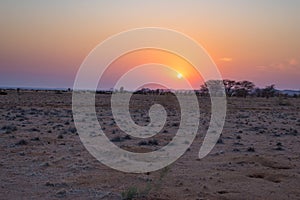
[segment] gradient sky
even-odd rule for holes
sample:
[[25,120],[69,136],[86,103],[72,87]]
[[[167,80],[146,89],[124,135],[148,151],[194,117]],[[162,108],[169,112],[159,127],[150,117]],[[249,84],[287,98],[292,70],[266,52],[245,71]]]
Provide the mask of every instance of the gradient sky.
[[0,86],[25,87],[72,87],[76,73],[82,62],[87,55],[95,46],[108,37],[119,32],[134,28],[152,26],[170,28],[188,35],[196,40],[206,49],[217,65],[223,77],[236,80],[251,80],[261,87],[274,83],[278,89],[300,89],[300,0],[294,0],[213,0],[209,1],[195,0],[163,0],[159,1],[137,0],[92,1],[66,0],[28,0],[24,1],[10,0],[1,0],[0,5],[0,24],[1,28],[0,47]]

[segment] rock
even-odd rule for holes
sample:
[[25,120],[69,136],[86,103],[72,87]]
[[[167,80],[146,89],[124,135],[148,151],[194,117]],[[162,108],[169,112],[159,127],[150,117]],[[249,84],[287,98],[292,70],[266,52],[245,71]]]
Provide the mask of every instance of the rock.
[[62,189],[63,190],[58,190],[60,191],[56,192],[55,196],[59,198],[63,198],[66,197],[67,193],[66,190]]
[[27,145],[28,143],[26,140],[22,139],[20,141],[15,144],[18,145]]

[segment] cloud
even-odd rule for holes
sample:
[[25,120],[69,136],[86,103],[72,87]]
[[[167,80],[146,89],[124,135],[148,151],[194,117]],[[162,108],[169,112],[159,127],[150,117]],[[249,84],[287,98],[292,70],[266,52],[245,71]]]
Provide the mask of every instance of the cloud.
[[228,57],[224,57],[219,60],[226,62],[230,62],[234,59]]
[[293,58],[289,59],[286,59],[286,60],[275,63],[272,63],[268,65],[264,65],[256,66],[257,69],[263,71],[268,71],[270,70],[275,71],[273,70],[277,71],[297,73],[297,74],[299,73],[300,65],[297,59]]
[[295,66],[298,65],[299,62],[296,60],[298,59],[292,58],[288,60],[289,65]]
[[269,67],[264,65],[259,65],[261,66],[256,66],[257,69],[263,71],[267,71]]
[[271,67],[276,68],[279,70],[287,70],[298,69],[299,67],[299,65],[297,59],[293,58],[291,58],[280,62],[271,64]]

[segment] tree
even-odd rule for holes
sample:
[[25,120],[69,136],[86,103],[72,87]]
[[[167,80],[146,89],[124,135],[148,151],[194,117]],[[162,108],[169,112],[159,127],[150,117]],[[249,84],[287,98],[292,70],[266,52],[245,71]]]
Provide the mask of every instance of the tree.
[[263,89],[262,90],[262,97],[270,98],[268,97],[274,97],[276,92],[275,85],[273,84],[269,86],[267,86]]
[[254,89],[253,95],[257,97],[262,97],[262,89],[261,89],[257,87],[257,88]]
[[205,82],[205,86],[207,89],[207,93],[208,91],[211,96],[223,96],[223,95],[225,91],[223,90],[224,86],[223,81],[221,80],[209,80]]
[[232,96],[232,94],[234,91],[234,87],[236,83],[236,81],[227,79],[226,79],[222,81],[224,82],[223,83],[225,87],[225,91],[227,96]]
[[245,97],[251,93],[249,92],[252,92],[255,86],[254,83],[253,83],[249,81],[238,81],[240,82],[236,82],[234,88],[234,94],[239,97],[242,97],[247,98]]
[[124,87],[122,85],[119,90],[120,93],[123,93],[124,91]]
[[207,96],[208,94],[208,89],[206,83],[204,83],[204,84],[200,86],[200,94],[203,96]]

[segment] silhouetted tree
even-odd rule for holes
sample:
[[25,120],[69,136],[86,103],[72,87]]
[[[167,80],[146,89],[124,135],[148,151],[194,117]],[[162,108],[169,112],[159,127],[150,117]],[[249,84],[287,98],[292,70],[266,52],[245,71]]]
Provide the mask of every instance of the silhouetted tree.
[[120,93],[123,93],[124,91],[124,87],[122,85],[119,90]]
[[255,86],[254,83],[253,83],[249,81],[240,81],[235,83],[234,90],[233,94],[235,94],[235,96],[247,98],[245,97],[251,93]]
[[267,97],[265,98],[274,97],[276,93],[275,85],[273,84],[269,86],[267,86],[263,89],[262,90],[262,97]]
[[222,81],[224,82],[223,83],[225,87],[225,91],[227,96],[232,96],[232,94],[234,91],[234,87],[236,83],[236,81],[227,79],[226,79]]
[[204,85],[201,86],[200,91],[204,91],[203,92],[204,95],[208,95],[208,93],[212,96],[222,96],[224,94],[224,90],[221,90],[222,87],[224,87],[223,82],[222,80],[209,80],[205,82]]
[[263,96],[262,91],[262,89],[261,89],[257,87],[257,88],[254,89],[253,95],[256,97],[262,97]]
[[208,89],[206,83],[202,84],[200,87],[200,91],[199,89],[201,96],[208,96]]

